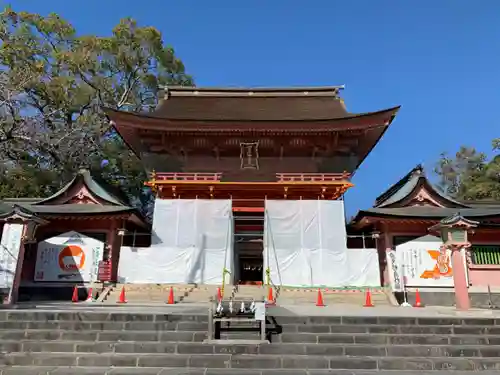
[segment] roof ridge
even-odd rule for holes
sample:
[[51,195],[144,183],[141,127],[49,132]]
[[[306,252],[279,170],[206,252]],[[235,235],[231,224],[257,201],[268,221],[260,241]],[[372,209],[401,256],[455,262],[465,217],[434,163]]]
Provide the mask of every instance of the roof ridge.
[[418,173],[422,177],[426,178],[425,171],[422,163],[418,163],[414,168],[386,190],[375,199],[374,207],[377,207],[385,202],[404,186],[414,175]]
[[80,178],[83,184],[87,187],[92,194],[112,205],[117,206],[130,206],[130,202],[126,199],[124,193],[117,196],[116,191],[117,189],[108,183],[101,177],[93,176],[89,168],[80,168],[71,181],[66,184],[51,196],[34,203],[34,205],[43,205],[59,197],[70,189]]
[[[426,175],[424,168],[422,164],[419,164],[415,167],[401,179],[393,185],[376,199],[374,208],[382,208],[399,202],[404,199],[422,182],[427,185],[427,191],[429,189],[445,201],[457,206],[465,208],[470,207],[467,203],[459,201],[448,195],[444,192],[440,190],[438,186],[431,182]],[[401,192],[405,187],[407,192],[403,192],[401,197]],[[399,197],[395,198],[398,193]]]
[[275,86],[277,87],[269,86],[228,86],[224,87],[212,86],[197,87],[195,86],[182,86],[174,85],[170,86],[166,85],[159,88],[163,90],[182,92],[218,92],[222,93],[241,92],[293,92],[310,91],[314,92],[327,91],[337,91],[345,89],[345,85],[311,86]]

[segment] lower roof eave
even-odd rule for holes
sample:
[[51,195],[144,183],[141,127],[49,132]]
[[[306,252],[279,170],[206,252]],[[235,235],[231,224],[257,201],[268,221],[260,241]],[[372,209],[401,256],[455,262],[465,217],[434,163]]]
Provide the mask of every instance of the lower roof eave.
[[[350,225],[354,228],[358,228],[358,229],[378,223],[388,222],[409,223],[407,224],[422,223],[432,224],[436,223],[451,215],[445,214],[437,216],[403,215],[380,214],[376,214],[364,212],[360,212],[352,221]],[[496,225],[490,221],[496,222],[498,221],[500,226],[500,211],[496,214],[474,215],[464,215],[464,217],[472,218],[481,222],[481,226],[485,225],[490,226]],[[487,224],[483,222],[487,220]]]
[[145,228],[149,228],[149,225],[144,219],[141,215],[135,212],[122,212],[113,214],[107,213],[91,213],[81,214],[83,213],[73,214],[49,213],[40,214],[39,216],[46,219],[69,220],[73,220],[75,221],[80,220],[84,221],[93,220],[126,220],[132,222],[141,227]]
[[415,224],[424,223],[430,226],[437,223],[442,219],[438,218],[427,218],[423,217],[419,218],[415,217],[379,217],[371,216],[369,217],[363,217],[359,218],[357,217],[348,225],[352,228],[358,230],[375,225],[378,223],[398,223],[412,225],[410,224]]
[[64,214],[51,213],[47,214],[42,214],[38,216],[49,219],[77,220],[93,220],[114,219],[126,219],[130,218],[131,214],[130,213],[112,214]]
[[[121,124],[137,128],[143,127],[144,128],[166,130],[188,131],[193,128],[195,124],[204,124],[204,128],[209,129],[225,129],[235,131],[235,123],[251,125],[272,123],[277,124],[283,124],[277,128],[282,128],[291,129],[290,124],[304,123],[304,129],[309,129],[314,128],[314,124],[318,124],[320,129],[329,129],[328,123],[336,124],[340,123],[361,121],[363,126],[368,125],[371,121],[363,121],[372,118],[378,120],[379,117],[384,119],[388,125],[394,118],[402,106],[396,106],[385,109],[376,111],[360,113],[347,113],[346,116],[335,117],[335,116],[288,118],[279,119],[267,118],[252,119],[246,118],[224,118],[219,116],[211,118],[167,118],[155,116],[150,113],[137,113],[117,110],[110,108],[103,108],[112,125],[120,127]],[[262,126],[263,131],[270,126]],[[210,126],[211,123],[218,124],[214,126]],[[188,128],[185,123],[189,123]],[[184,124],[181,126],[176,124]]]

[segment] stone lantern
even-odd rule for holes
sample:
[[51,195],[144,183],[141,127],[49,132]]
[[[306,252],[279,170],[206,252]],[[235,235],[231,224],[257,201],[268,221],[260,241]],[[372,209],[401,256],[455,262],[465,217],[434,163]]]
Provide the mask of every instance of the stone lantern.
[[36,230],[41,226],[48,224],[49,222],[37,216],[31,212],[25,209],[18,205],[14,205],[11,211],[0,215],[0,221],[7,223],[14,223],[23,224],[25,227],[23,231],[22,239],[24,244],[36,243]]
[[11,285],[9,285],[9,291],[7,296],[3,302],[8,305],[17,302],[18,292],[21,279],[21,275],[23,266],[25,250],[25,246],[29,244],[36,244],[36,232],[38,227],[48,224],[49,222],[37,216],[32,212],[18,205],[14,205],[9,212],[6,212],[0,215],[0,222],[4,222],[4,225],[17,224],[23,225],[21,237],[18,242],[14,241],[15,246],[20,246],[17,248],[7,249],[3,249],[3,251],[12,251],[11,257],[14,276]]
[[468,292],[468,286],[466,270],[467,264],[465,256],[468,249],[471,245],[468,239],[468,235],[472,228],[478,227],[479,222],[470,220],[465,218],[459,212],[451,216],[443,219],[437,224],[429,228],[430,232],[439,233],[442,240],[443,244],[440,250],[444,253],[451,249],[451,260],[453,271],[453,275],[456,303],[457,309],[466,310],[470,308],[470,300]]

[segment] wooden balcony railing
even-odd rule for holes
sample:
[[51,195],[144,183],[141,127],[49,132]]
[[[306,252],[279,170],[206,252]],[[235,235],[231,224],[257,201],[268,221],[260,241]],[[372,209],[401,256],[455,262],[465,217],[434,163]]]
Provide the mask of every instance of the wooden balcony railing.
[[222,173],[165,173],[157,172],[152,174],[152,179],[157,182],[162,181],[212,181],[216,182],[221,180]]
[[325,182],[342,181],[349,180],[351,174],[345,173],[277,173],[276,176],[278,182]]
[[[346,173],[276,173],[276,178],[278,182],[324,182],[345,181],[350,179],[350,174]],[[151,174],[151,179],[157,182],[166,181],[179,181],[220,182],[223,173],[186,173],[182,172],[176,173],[171,173],[157,172]]]

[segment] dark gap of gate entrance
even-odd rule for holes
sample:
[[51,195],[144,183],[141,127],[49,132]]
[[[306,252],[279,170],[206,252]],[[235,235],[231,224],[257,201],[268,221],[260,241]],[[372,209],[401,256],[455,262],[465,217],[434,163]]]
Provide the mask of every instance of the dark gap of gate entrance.
[[233,210],[234,230],[234,253],[235,271],[234,280],[236,284],[261,285],[263,281],[263,262],[264,230],[264,211],[252,211]]

